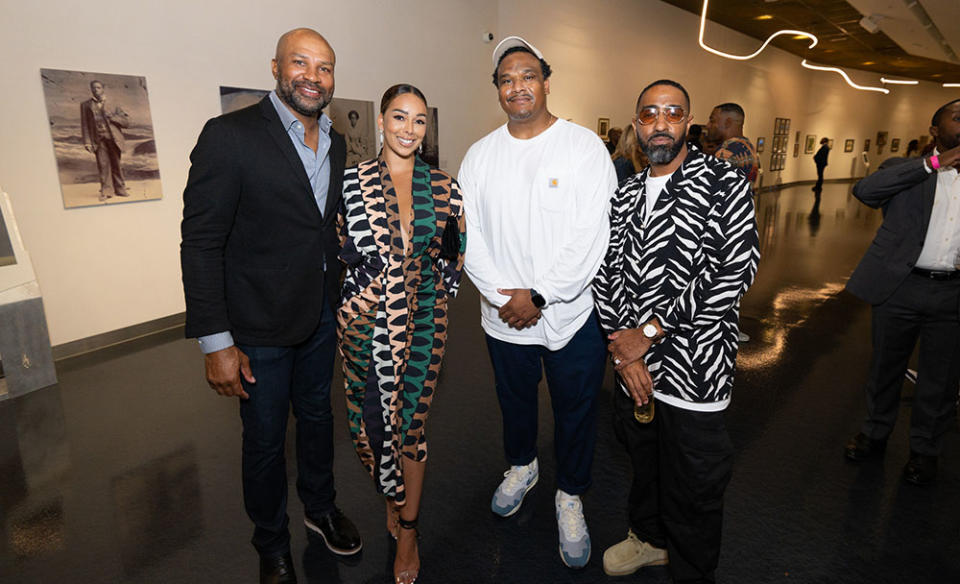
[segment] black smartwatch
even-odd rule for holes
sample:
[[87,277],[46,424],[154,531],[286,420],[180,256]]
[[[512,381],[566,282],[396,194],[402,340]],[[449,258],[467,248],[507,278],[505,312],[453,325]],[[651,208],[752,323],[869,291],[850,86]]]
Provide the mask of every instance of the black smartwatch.
[[539,294],[536,290],[531,288],[530,291],[531,296],[531,300],[533,304],[536,308],[541,309],[546,305],[546,302],[542,295]]

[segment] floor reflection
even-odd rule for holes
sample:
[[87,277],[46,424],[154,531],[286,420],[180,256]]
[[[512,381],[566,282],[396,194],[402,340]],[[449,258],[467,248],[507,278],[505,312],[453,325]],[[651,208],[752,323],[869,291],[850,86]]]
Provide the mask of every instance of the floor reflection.
[[787,341],[790,331],[800,327],[822,304],[841,293],[848,277],[862,256],[882,220],[880,212],[866,207],[852,195],[852,184],[829,183],[820,192],[798,187],[760,194],[757,198],[757,213],[762,259],[755,282],[742,301],[741,316],[743,327],[752,337],[752,342],[741,345],[737,367],[748,369],[774,366],[789,346]]
[[[757,196],[762,258],[756,282],[743,300],[741,325],[754,339],[741,345],[733,400],[725,418],[737,452],[734,472],[725,500],[724,541],[718,579],[734,583],[960,583],[960,433],[954,424],[947,435],[937,483],[929,489],[902,488],[899,475],[909,446],[910,383],[884,461],[859,467],[847,464],[840,451],[864,415],[862,384],[870,355],[869,306],[841,290],[847,277],[869,245],[881,216],[853,199],[848,184],[829,183],[818,196],[805,186]],[[195,343],[172,331],[57,364],[60,385],[0,402],[0,575],[2,583],[68,582],[162,584],[173,582],[255,582],[258,566],[240,490],[240,425],[236,401],[217,397],[203,382],[203,363]],[[430,458],[420,519],[421,583],[668,583],[665,568],[651,568],[629,578],[609,578],[602,571],[602,550],[625,537],[630,464],[611,427],[612,378],[609,373],[598,401],[598,434],[592,485],[583,499],[594,555],[584,570],[570,571],[558,559],[554,498],[556,467],[548,392],[541,394],[539,427],[540,481],[516,515],[504,521],[489,512],[489,500],[504,471],[499,408],[477,313],[478,293],[466,282],[452,305],[446,365],[429,420]],[[339,374],[334,380],[337,504],[355,521],[364,537],[363,556],[350,563],[334,556],[303,530],[303,509],[296,496],[291,418],[288,445],[289,508],[292,552],[301,582],[362,584],[392,581],[392,546],[384,531],[384,505],[357,459],[349,437]]]

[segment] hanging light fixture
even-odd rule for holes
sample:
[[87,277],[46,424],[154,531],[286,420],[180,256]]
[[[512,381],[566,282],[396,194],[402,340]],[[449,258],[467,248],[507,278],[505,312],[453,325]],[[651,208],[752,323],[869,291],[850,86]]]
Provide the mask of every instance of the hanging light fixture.
[[847,84],[856,89],[866,91],[872,91],[889,94],[890,90],[885,88],[858,85],[852,81],[845,71],[839,68],[814,65],[808,63],[806,59],[803,59],[801,63],[802,66],[809,69],[823,71],[835,72],[842,76],[847,83]]
[[704,50],[722,57],[735,60],[748,60],[753,58],[760,54],[769,44],[775,37],[783,35],[793,35],[800,38],[809,38],[811,42],[807,48],[813,48],[819,42],[816,36],[808,32],[795,30],[780,30],[768,37],[760,47],[754,53],[747,55],[735,55],[714,49],[705,44],[703,39],[704,34],[709,0],[704,0],[701,16],[699,35],[699,44]]

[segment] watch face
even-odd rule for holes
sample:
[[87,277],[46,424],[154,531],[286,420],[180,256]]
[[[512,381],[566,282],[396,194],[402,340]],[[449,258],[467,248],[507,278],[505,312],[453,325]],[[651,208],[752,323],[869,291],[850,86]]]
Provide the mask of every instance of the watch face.
[[642,330],[643,334],[648,338],[653,338],[657,336],[657,329],[654,325],[650,324],[646,324]]

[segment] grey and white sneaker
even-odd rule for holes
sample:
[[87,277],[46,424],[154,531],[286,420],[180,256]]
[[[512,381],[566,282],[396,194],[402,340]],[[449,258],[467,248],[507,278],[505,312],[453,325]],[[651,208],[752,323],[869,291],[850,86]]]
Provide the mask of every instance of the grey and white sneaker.
[[518,511],[526,494],[536,485],[539,477],[538,462],[536,458],[530,463],[522,466],[513,466],[504,473],[504,479],[494,493],[491,503],[491,510],[496,514],[502,517],[509,517]]
[[557,490],[555,502],[559,536],[559,551],[563,563],[570,568],[582,568],[587,565],[591,554],[591,541],[584,517],[582,503],[579,496],[567,494],[561,490]]

